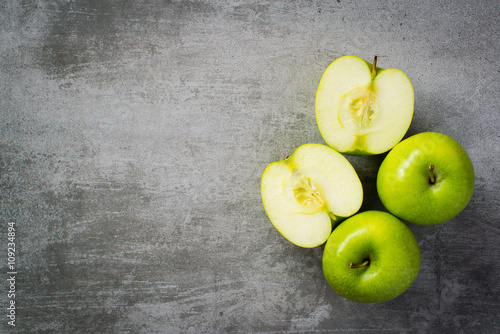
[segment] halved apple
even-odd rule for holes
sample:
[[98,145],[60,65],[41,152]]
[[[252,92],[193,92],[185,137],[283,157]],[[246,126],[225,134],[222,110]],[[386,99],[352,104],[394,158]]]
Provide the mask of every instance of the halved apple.
[[376,56],[372,64],[356,56],[344,56],[337,59],[328,66],[321,79],[316,93],[315,108],[316,120],[320,133],[327,144],[341,153],[356,155],[370,155],[383,153],[391,149],[403,138],[409,127],[413,116],[414,104],[414,94],[412,85],[405,73],[397,69],[383,69],[376,67]]
[[294,244],[302,247],[311,248],[323,244],[329,236],[332,230],[332,219],[336,220],[341,217],[349,217],[358,211],[362,203],[363,195],[362,185],[355,170],[346,158],[336,151],[325,145],[309,143],[298,147],[290,157],[270,164],[266,167],[261,180],[261,195],[264,208],[270,220],[276,229],[288,240]]

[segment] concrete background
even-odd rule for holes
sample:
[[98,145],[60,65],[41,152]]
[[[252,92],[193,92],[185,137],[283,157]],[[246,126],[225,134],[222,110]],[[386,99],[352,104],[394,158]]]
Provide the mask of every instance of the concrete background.
[[[491,0],[423,1],[181,1],[1,0],[0,5],[0,182],[1,244],[0,333],[279,333],[283,332],[386,333],[496,333],[500,332],[499,267],[499,162],[499,26],[500,2]],[[397,67],[407,73],[415,89],[415,115],[407,136],[424,131],[440,131],[457,139],[470,154],[476,170],[475,194],[466,209],[453,220],[437,226],[410,225],[422,250],[422,267],[414,284],[399,298],[380,304],[357,304],[339,297],[325,282],[321,268],[322,247],[304,250],[287,242],[270,224],[260,201],[260,177],[267,164],[291,154],[296,147],[307,142],[323,143],[314,119],[314,93],[324,70],[336,57],[352,53],[368,60],[379,54],[379,67]],[[375,191],[375,175],[384,155],[367,158],[348,157],[364,182],[365,198],[362,210],[383,209]],[[16,223],[16,328],[8,326],[7,239],[8,222]]]

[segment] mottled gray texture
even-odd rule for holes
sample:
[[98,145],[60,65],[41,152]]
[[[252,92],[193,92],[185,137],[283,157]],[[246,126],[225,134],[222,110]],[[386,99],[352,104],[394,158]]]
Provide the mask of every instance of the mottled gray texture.
[[[18,228],[17,333],[212,333],[225,332],[450,333],[496,333],[500,332],[499,269],[500,178],[499,111],[499,1],[404,1],[191,1],[1,0],[0,5],[0,192],[2,281],[6,278],[7,222],[14,221]],[[314,96],[320,77],[330,62],[349,53],[368,59],[379,54],[379,66],[400,68],[407,73],[415,89],[415,114],[408,135],[423,131],[441,131],[457,139],[470,154],[477,173],[475,194],[466,209],[453,220],[437,226],[410,225],[422,250],[422,268],[414,284],[401,296],[383,304],[358,304],[342,299],[326,284],[321,269],[322,247],[304,250],[287,242],[271,225],[262,207],[259,190],[261,174],[268,163],[283,158],[304,142],[323,142],[314,119]],[[363,209],[383,209],[375,190],[375,175],[383,157],[349,157],[366,188]],[[12,332],[6,320],[7,284],[0,294],[0,332]]]

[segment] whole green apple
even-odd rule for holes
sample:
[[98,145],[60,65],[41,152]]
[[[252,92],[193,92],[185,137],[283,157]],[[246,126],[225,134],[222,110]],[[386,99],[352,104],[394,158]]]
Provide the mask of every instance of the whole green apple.
[[416,278],[420,267],[421,260],[419,247],[411,230],[401,221],[389,213],[378,211],[367,211],[355,215],[342,222],[332,233],[326,243],[323,256],[323,272],[328,283],[338,294],[352,301],[368,303],[383,302],[394,298],[406,291]]
[[380,166],[377,177],[377,188],[380,199],[389,212],[400,218],[412,223],[427,225],[442,223],[454,217],[464,209],[472,197],[475,180],[473,165],[468,155],[459,143],[445,134],[433,132],[425,132],[417,134],[402,141],[390,151]]

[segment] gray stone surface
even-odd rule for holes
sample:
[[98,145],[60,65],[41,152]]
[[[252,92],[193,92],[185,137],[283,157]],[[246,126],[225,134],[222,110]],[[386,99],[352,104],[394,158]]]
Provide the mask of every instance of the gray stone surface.
[[[499,1],[419,1],[176,1],[4,0],[0,2],[0,167],[1,258],[0,333],[216,333],[220,332],[449,333],[499,333],[499,305],[499,155]],[[259,190],[261,174],[268,163],[286,157],[299,145],[309,142],[323,143],[314,119],[314,96],[320,77],[331,61],[349,53],[368,59],[379,54],[379,66],[405,70],[415,87],[415,114],[408,135],[424,131],[440,131],[457,139],[470,154],[476,170],[475,194],[466,209],[451,221],[435,226],[410,225],[422,250],[422,267],[414,284],[399,298],[380,304],[357,304],[341,298],[326,284],[321,269],[322,247],[304,250],[286,242],[270,223],[262,207]],[[375,193],[375,174],[383,157],[348,157],[361,177],[366,193],[362,210],[383,208]],[[16,223],[16,328],[8,326],[7,237],[9,221]]]

